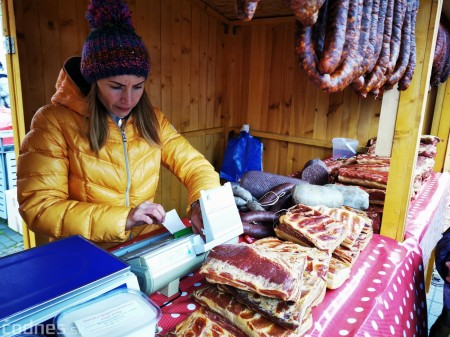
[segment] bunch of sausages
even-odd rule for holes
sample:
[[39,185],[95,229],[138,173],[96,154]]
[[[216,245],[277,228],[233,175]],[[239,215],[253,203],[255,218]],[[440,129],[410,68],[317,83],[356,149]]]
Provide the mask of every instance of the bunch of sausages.
[[[324,4],[325,0],[283,0],[292,10],[297,19],[301,22],[306,25],[311,25],[315,23],[318,17],[318,13],[323,4]],[[248,21],[252,20],[260,0],[235,0],[236,9],[236,13],[238,18],[244,21]]]
[[312,25],[304,20],[296,20],[296,34],[295,39],[297,60],[309,79],[321,88],[324,92],[331,93],[341,91],[350,86],[361,96],[365,97],[370,94],[376,97],[382,97],[384,91],[391,89],[398,83],[398,90],[406,90],[409,86],[414,73],[416,62],[416,52],[415,29],[419,0],[325,0],[317,13],[317,18]]
[[437,87],[440,83],[444,83],[447,79],[450,73],[450,33],[444,24],[441,22],[439,26],[433,60],[432,71],[430,82],[430,87]]

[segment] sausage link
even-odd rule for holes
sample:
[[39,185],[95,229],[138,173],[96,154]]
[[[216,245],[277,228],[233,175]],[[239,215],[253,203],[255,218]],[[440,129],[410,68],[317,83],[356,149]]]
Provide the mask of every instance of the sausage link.
[[248,211],[250,212],[243,213],[240,215],[241,219],[242,222],[253,223],[274,225],[278,220],[278,216],[273,212],[267,211]]
[[393,21],[392,34],[390,44],[390,58],[387,73],[392,73],[394,70],[400,53],[402,34],[403,32],[402,27],[406,24],[405,21],[406,13],[407,15],[409,5],[405,3],[405,0],[396,0],[394,8],[394,16]]
[[439,24],[437,39],[434,54],[432,69],[432,72],[430,80],[430,85],[433,87],[437,87],[441,82],[441,78],[443,69],[446,62],[447,52],[447,37],[444,26],[441,24]]
[[276,213],[278,216],[282,216],[281,215],[286,212],[281,210],[286,210],[293,206],[293,202],[291,193],[287,193],[279,199],[277,203],[276,203],[270,207],[269,211]]
[[312,81],[319,87],[324,83],[329,82],[329,74],[321,75],[317,67],[318,62],[316,53],[315,52],[314,43],[312,39],[312,27],[303,25],[300,21],[296,20],[296,40],[295,44],[296,46],[295,50],[297,58],[297,61],[302,69],[303,69],[307,77]]
[[361,66],[359,77],[355,77],[352,83],[353,89],[357,92],[363,88],[365,83],[364,75],[368,70],[370,64],[374,63],[373,60],[375,57],[375,52],[379,39],[377,38],[378,26],[378,17],[380,13],[380,0],[373,0],[372,5],[371,19],[370,23],[369,36],[367,46],[364,52],[364,57]]
[[362,56],[358,53],[361,28],[360,30],[363,11],[363,0],[351,0],[349,10],[347,30],[347,42],[346,40],[347,49],[345,58],[337,70],[331,75],[329,84],[325,87],[321,88],[326,92],[331,93],[344,90],[355,78],[360,76],[357,72],[362,61]]
[[388,67],[389,63],[390,49],[390,43],[392,31],[393,16],[394,8],[394,4],[395,0],[388,0],[388,4],[386,12],[386,17],[385,21],[384,30],[383,41],[381,51],[376,64],[374,68],[368,77],[365,85],[360,91],[364,94],[366,94],[381,87],[389,74],[387,74]]
[[248,21],[252,20],[253,17],[257,8],[259,0],[235,0],[236,14],[239,19],[244,21]]
[[442,74],[440,80],[441,84],[442,83],[446,82],[450,72],[450,32],[445,27],[445,30],[444,30],[447,37],[447,55],[444,66],[442,70]]
[[247,235],[256,239],[261,239],[266,237],[275,236],[275,233],[273,227],[261,225],[246,223],[248,222],[243,222],[243,234]]
[[305,25],[310,26],[315,24],[318,18],[318,13],[323,4],[324,4],[325,0],[286,0],[285,2],[290,6],[296,17],[301,23]]
[[323,4],[319,11],[317,20],[313,27],[312,36],[315,43],[314,47],[315,49],[316,55],[321,55],[323,51],[326,33],[326,29],[328,16],[328,12],[329,0],[326,0]]
[[372,17],[374,5],[374,2],[378,2],[375,0],[365,0],[363,6],[361,21],[361,29],[358,50],[358,61],[360,64],[359,69],[355,77],[356,79],[365,73],[367,65],[367,60],[373,52],[373,47],[370,41],[371,33],[372,21],[374,21]]
[[259,199],[259,203],[264,207],[271,206],[276,203],[277,203],[279,199],[288,193],[290,193],[290,191],[296,183],[291,183],[287,182],[276,186],[269,191],[265,193],[265,195]]
[[375,41],[374,46],[374,51],[373,56],[368,65],[367,69],[367,73],[371,73],[376,64],[380,55],[383,44],[383,40],[385,27],[385,22],[387,13],[388,5],[390,0],[380,0],[376,33],[374,37]]
[[332,74],[340,64],[342,52],[344,47],[349,7],[349,0],[343,0],[341,1],[332,1],[330,7],[330,14],[327,22],[327,30],[324,48],[318,68],[321,74]]
[[410,85],[412,78],[414,74],[416,63],[416,41],[415,32],[417,16],[417,12],[419,7],[419,0],[413,1],[413,7],[411,15],[411,47],[409,60],[407,68],[404,75],[400,80],[398,84],[398,90],[403,91],[407,89]]
[[405,72],[409,61],[411,49],[411,18],[413,6],[410,2],[409,4],[408,2],[406,15],[402,31],[401,52],[394,71],[393,73],[386,82],[384,86],[385,90],[392,89],[395,84],[401,79]]

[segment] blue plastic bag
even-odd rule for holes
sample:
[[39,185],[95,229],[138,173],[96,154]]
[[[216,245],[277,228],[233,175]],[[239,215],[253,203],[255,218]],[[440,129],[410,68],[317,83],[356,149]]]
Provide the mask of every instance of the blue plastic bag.
[[237,182],[245,172],[254,170],[258,171],[262,171],[262,163],[263,145],[259,139],[250,135],[251,134],[244,127],[237,137],[234,131],[230,132],[229,140],[225,151],[224,158],[220,173],[220,178],[224,179],[230,182]]

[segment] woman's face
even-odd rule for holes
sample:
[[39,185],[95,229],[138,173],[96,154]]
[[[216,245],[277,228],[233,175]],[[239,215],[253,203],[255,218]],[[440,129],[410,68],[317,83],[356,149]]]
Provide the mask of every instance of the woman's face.
[[120,118],[127,116],[139,101],[144,91],[145,78],[132,75],[121,75],[117,76],[114,76],[101,79],[97,81],[98,91],[98,97],[100,101],[110,113]]

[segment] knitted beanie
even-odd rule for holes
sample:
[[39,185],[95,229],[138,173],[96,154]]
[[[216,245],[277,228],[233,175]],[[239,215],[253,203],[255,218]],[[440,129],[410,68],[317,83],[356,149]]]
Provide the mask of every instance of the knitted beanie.
[[136,35],[131,19],[131,15],[127,5],[120,0],[90,0],[86,13],[86,17],[91,31],[84,44],[82,52],[81,68],[81,72],[87,82],[91,84],[100,79],[112,76],[123,75],[132,75],[141,76],[147,79],[150,68],[150,58],[146,47],[140,36]]

